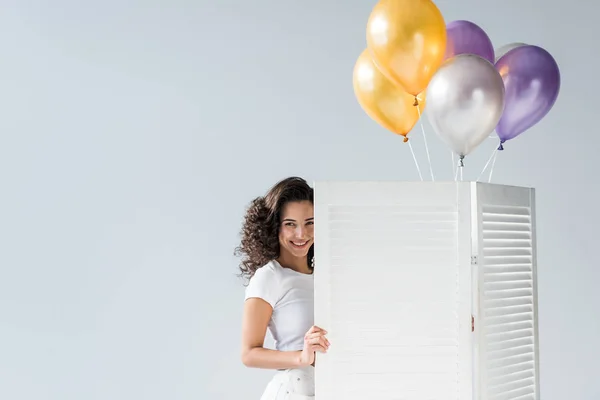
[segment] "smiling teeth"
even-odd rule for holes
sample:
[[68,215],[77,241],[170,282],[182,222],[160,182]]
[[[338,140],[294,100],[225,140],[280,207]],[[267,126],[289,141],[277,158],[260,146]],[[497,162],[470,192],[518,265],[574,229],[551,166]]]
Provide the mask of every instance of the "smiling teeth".
[[296,242],[292,242],[294,245],[299,246],[303,246],[308,242],[302,242],[298,243]]

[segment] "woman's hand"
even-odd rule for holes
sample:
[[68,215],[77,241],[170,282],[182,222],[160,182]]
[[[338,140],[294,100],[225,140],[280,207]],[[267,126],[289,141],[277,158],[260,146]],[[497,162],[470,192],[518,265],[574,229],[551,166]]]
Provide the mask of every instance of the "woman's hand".
[[312,326],[305,335],[304,340],[304,346],[300,356],[300,362],[301,366],[314,365],[316,352],[326,353],[330,344],[326,337],[327,331],[317,326]]

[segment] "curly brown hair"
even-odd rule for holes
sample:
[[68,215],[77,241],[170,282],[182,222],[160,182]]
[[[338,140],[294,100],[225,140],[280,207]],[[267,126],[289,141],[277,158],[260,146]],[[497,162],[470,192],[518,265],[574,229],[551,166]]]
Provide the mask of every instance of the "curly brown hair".
[[[278,182],[269,190],[265,196],[256,198],[250,203],[245,216],[241,232],[241,242],[234,252],[236,256],[242,257],[239,267],[241,277],[251,278],[258,269],[279,256],[280,249],[279,240],[279,230],[281,222],[281,212],[286,203],[300,201],[314,201],[314,191],[303,178],[295,177],[289,177]],[[312,267],[311,262],[314,252],[313,244],[308,252],[307,264]]]

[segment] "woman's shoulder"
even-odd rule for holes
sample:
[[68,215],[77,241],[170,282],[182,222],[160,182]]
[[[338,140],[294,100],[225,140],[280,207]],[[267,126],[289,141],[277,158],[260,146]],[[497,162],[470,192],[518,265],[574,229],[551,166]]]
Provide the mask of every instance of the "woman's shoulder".
[[276,280],[279,279],[280,272],[278,266],[274,261],[270,261],[261,267],[257,269],[253,275],[250,279],[251,282],[254,281]]
[[246,288],[246,299],[254,297],[265,299],[273,308],[281,297],[281,290],[280,279],[277,267],[273,262],[269,262],[256,270],[254,274],[250,279],[247,287]]

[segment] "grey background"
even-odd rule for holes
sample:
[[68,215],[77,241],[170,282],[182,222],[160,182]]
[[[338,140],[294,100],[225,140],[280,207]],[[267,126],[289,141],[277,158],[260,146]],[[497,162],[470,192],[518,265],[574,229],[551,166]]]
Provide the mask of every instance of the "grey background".
[[[0,18],[0,398],[8,400],[181,399],[257,399],[272,372],[245,369],[238,359],[243,289],[232,254],[246,203],[281,177],[300,174],[309,180],[418,180],[408,146],[370,120],[355,102],[351,82],[352,66],[365,45],[365,24],[375,1],[233,1],[25,1],[6,0]],[[468,18],[486,29],[497,47],[517,40],[542,46],[554,55],[562,69],[563,87],[554,109],[540,124],[508,144],[496,163],[492,182],[536,187],[538,204],[539,289],[542,397],[546,400],[592,400],[600,398],[599,264],[597,259],[598,189],[598,61],[595,35],[600,8],[595,2],[442,0],[437,2],[447,21]],[[425,122],[437,179],[451,179],[450,155]],[[476,179],[495,144],[490,138],[467,161],[466,179]],[[418,126],[411,134],[425,174],[426,161]]]

